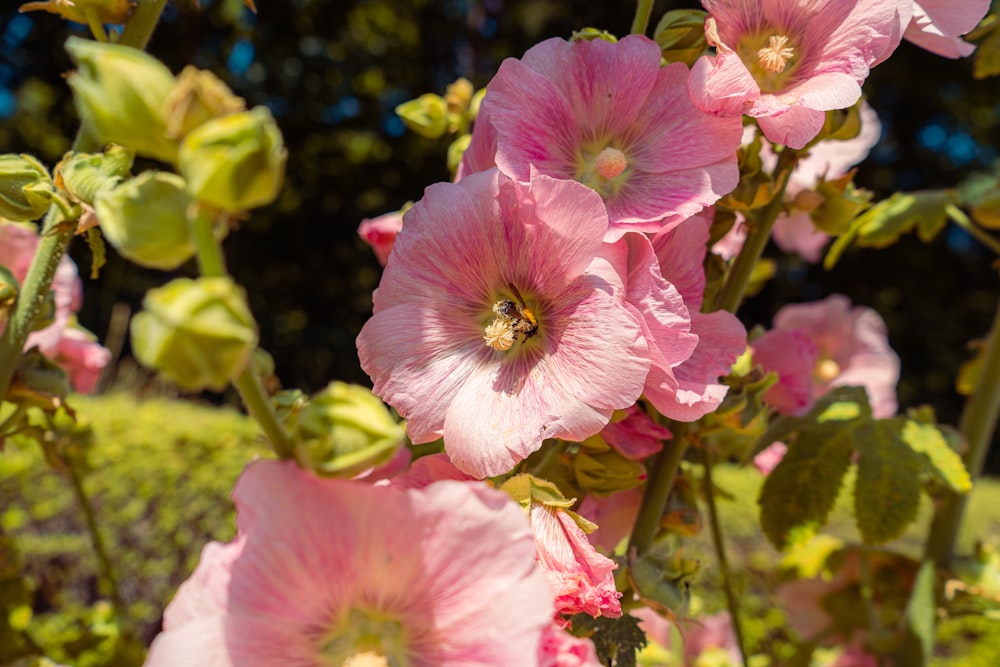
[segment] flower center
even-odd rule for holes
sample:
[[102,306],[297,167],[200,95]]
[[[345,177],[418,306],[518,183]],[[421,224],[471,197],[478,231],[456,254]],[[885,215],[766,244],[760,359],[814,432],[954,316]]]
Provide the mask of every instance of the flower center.
[[364,652],[355,654],[347,658],[344,663],[344,667],[390,667],[390,663],[386,657],[373,651],[366,651]]
[[538,328],[537,318],[532,310],[527,307],[520,295],[513,286],[509,286],[517,298],[517,302],[511,299],[503,298],[495,302],[492,308],[494,318],[486,325],[483,337],[488,347],[500,351],[506,351],[510,349],[521,335],[523,342],[537,334]]
[[399,621],[374,612],[353,609],[327,634],[319,642],[320,664],[331,667],[406,667],[412,663],[409,657],[407,634]]
[[768,39],[768,45],[758,50],[756,55],[759,64],[762,69],[770,73],[780,73],[784,71],[788,62],[795,54],[795,49],[788,45],[789,40],[787,36],[781,35],[771,35]]
[[824,382],[829,383],[838,377],[841,373],[841,368],[837,362],[832,359],[827,358],[819,361],[815,368],[814,372],[816,377]]
[[605,148],[594,158],[594,171],[599,177],[610,180],[618,176],[623,173],[628,165],[625,155],[621,150],[610,146]]

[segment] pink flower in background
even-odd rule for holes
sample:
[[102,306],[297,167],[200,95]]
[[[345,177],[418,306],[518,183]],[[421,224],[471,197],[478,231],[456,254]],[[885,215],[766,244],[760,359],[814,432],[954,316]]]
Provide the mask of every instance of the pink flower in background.
[[[25,351],[35,346],[47,357],[65,370],[75,391],[86,393],[94,390],[101,372],[110,360],[111,353],[96,341],[90,333],[75,324],[75,314],[82,306],[82,284],[75,265],[68,255],[64,255],[59,264],[51,286],[55,303],[55,317],[50,325],[29,335],[25,344]],[[22,224],[0,221],[0,266],[5,266],[19,283],[24,281],[40,240],[34,225]],[[0,332],[6,324],[0,321]]]
[[[684,664],[693,667],[704,663],[698,659],[708,653],[718,653],[734,667],[743,663],[729,613],[721,612],[716,614],[702,616],[695,620],[682,621],[679,626],[683,642]],[[645,632],[650,640],[667,649],[671,648],[673,642],[672,635],[673,624],[646,606],[628,612],[640,620],[639,627]],[[712,661],[712,665],[722,665],[726,662]]]
[[698,337],[697,345],[690,357],[667,372],[654,364],[646,381],[645,396],[663,416],[680,421],[693,421],[714,410],[725,397],[728,388],[719,382],[720,377],[728,374],[733,363],[746,350],[746,330],[735,316],[725,311],[702,313],[701,308],[706,281],[703,264],[707,249],[711,219],[709,213],[693,217],[674,229],[656,235],[652,241],[663,278],[678,289],[691,316],[691,333]]
[[973,30],[990,9],[991,0],[913,0],[913,16],[906,26],[903,37],[912,43],[937,55],[952,58],[968,56],[975,50],[975,45],[964,41],[961,36]]
[[391,212],[375,218],[363,220],[358,229],[358,233],[362,240],[371,246],[380,264],[384,267],[394,244],[397,233],[402,229],[403,217],[400,212]]
[[798,149],[804,147],[822,128],[827,110],[846,108],[857,102],[870,67],[888,55],[898,42],[900,30],[897,0],[857,0],[853,2],[818,2],[812,0],[702,0],[710,15],[705,24],[706,39],[718,50],[716,56],[704,56],[693,65],[688,89],[695,104],[706,112],[722,116],[753,115],[769,140]]
[[781,442],[775,442],[757,454],[753,459],[753,465],[760,473],[766,476],[769,475],[782,459],[787,452],[787,446]]
[[736,221],[727,233],[712,246],[712,252],[718,255],[723,259],[727,261],[737,256],[742,249],[746,239],[748,231],[744,216],[738,212],[736,215]]
[[646,37],[631,35],[614,44],[600,39],[569,42],[554,37],[529,49],[521,59],[506,59],[489,85],[471,142],[476,149],[461,171],[490,164],[485,155],[491,142],[488,132],[496,132],[496,164],[508,177],[525,182],[539,174],[582,182],[597,191],[605,200],[611,225],[636,231],[654,231],[687,218],[731,191],[739,180],[736,154],[742,129],[737,118],[713,118],[694,107],[686,92],[688,69],[679,62],[661,67],[660,47]]
[[244,472],[234,490],[239,534],[232,544],[207,544],[194,574],[181,587],[164,614],[164,631],[155,639],[145,664],[149,667],[263,667],[280,665],[377,664],[497,666],[539,664],[540,645],[552,622],[552,598],[535,560],[532,536],[522,510],[504,494],[479,484],[439,482],[422,489],[403,489],[314,476],[289,462],[257,461]]
[[586,535],[569,512],[537,502],[532,502],[529,511],[532,531],[534,535],[538,560],[554,594],[557,613],[570,615],[583,612],[593,616],[621,616],[620,594],[615,587],[613,572],[618,566],[615,562],[596,552]]
[[643,492],[641,488],[634,488],[613,493],[605,497],[591,493],[586,496],[579,507],[578,513],[598,526],[597,530],[587,535],[590,542],[609,553],[613,552],[622,539],[630,534],[636,520],[642,500]]
[[373,299],[374,313],[357,338],[361,365],[373,379],[374,391],[407,418],[407,429],[414,443],[428,442],[443,436],[447,453],[456,466],[477,478],[505,473],[552,436],[578,442],[602,430],[614,410],[629,407],[639,397],[649,368],[649,351],[638,319],[625,305],[623,278],[602,255],[608,216],[599,195],[575,182],[538,176],[529,184],[515,183],[494,169],[466,177],[457,184],[439,183],[427,188],[424,198],[405,214],[405,224]]
[[[865,387],[875,418],[886,418],[895,415],[897,407],[895,386],[899,376],[899,359],[888,343],[885,323],[876,311],[866,307],[852,307],[848,298],[842,295],[833,295],[821,301],[785,306],[775,315],[773,329],[751,343],[755,361],[768,370],[776,370],[780,382],[765,393],[763,400],[780,411],[795,415],[808,411],[814,400],[836,386],[860,386]],[[803,361],[810,358],[816,359],[811,365]]]
[[594,643],[590,639],[575,637],[562,628],[552,624],[544,634],[540,650],[539,661],[539,667],[602,667],[597,658]]

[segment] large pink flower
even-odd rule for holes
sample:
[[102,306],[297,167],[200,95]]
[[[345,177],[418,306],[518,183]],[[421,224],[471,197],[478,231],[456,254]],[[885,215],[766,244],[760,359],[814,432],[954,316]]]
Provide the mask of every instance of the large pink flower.
[[824,122],[826,110],[846,108],[857,102],[870,67],[893,50],[900,37],[898,0],[702,0],[710,14],[705,26],[707,40],[718,49],[715,57],[703,56],[693,67],[688,87],[695,105],[707,112],[724,116],[747,114],[757,118],[759,126],[771,141],[800,149],[816,136]]
[[[82,306],[82,285],[76,266],[70,258],[64,255],[57,268],[51,288],[54,295],[55,311],[53,322],[43,329],[30,333],[25,344],[25,350],[35,347],[65,370],[74,389],[85,394],[94,389],[101,372],[110,360],[110,352],[94,340],[91,334],[75,324],[75,314]],[[39,237],[33,225],[12,223],[0,220],[0,266],[6,267],[20,283],[24,281],[39,243]],[[0,320],[0,332],[6,324]]]
[[677,288],[690,314],[691,322],[690,332],[697,337],[697,344],[691,356],[668,370],[653,364],[643,393],[662,415],[680,421],[693,421],[714,410],[725,397],[728,388],[718,380],[730,371],[731,366],[746,349],[746,330],[735,316],[725,311],[701,313],[706,280],[703,264],[707,249],[711,216],[705,213],[693,217],[676,228],[656,235],[652,242],[663,278]]
[[372,378],[375,392],[401,412],[414,442],[428,442],[443,436],[450,459],[465,472],[481,477],[505,473],[552,436],[578,442],[602,430],[614,410],[631,406],[640,394],[651,362],[639,318],[625,304],[623,278],[603,254],[610,250],[602,242],[608,223],[603,201],[593,191],[575,182],[538,176],[529,184],[513,182],[495,169],[468,176],[457,184],[441,183],[428,187],[424,198],[405,214],[405,222],[374,298],[374,312],[357,339],[361,365]]
[[738,120],[710,117],[693,106],[685,89],[689,70],[679,62],[662,67],[659,47],[648,38],[632,35],[614,44],[600,39],[569,42],[554,37],[529,49],[521,59],[506,59],[490,84],[477,121],[470,153],[461,174],[483,167],[493,133],[496,144],[495,164],[509,177],[525,182],[538,174],[580,181],[600,193],[606,202],[611,225],[652,232],[666,224],[679,222],[733,190],[739,179],[736,155],[742,129]]
[[594,645],[591,640],[574,636],[553,623],[543,637],[539,659],[539,667],[602,667],[597,658]]
[[[836,294],[820,301],[785,306],[775,315],[773,329],[753,342],[754,359],[768,370],[776,370],[780,382],[765,393],[764,400],[780,411],[799,415],[810,408],[814,400],[836,386],[860,386],[865,387],[875,418],[886,418],[894,415],[897,408],[895,386],[899,376],[899,359],[888,343],[885,323],[876,311],[865,307],[852,307],[847,296]],[[801,357],[813,362],[793,363],[788,360]]]
[[913,0],[913,15],[906,27],[903,37],[912,43],[938,55],[951,58],[957,58],[970,55],[975,49],[974,45],[963,40],[961,36],[973,30],[990,9],[991,0]]
[[251,464],[235,486],[239,538],[230,544],[209,543],[193,576],[183,584],[164,614],[164,630],[153,643],[146,667],[256,667],[389,664],[403,664],[417,667],[538,665],[541,640],[552,622],[552,596],[536,563],[530,529],[521,509],[502,493],[478,484],[444,481],[422,489],[403,489],[314,476],[289,462],[261,461]]

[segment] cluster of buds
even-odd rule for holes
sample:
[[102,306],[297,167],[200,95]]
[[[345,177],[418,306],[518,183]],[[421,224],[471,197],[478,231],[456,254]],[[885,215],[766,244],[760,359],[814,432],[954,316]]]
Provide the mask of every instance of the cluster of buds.
[[436,139],[446,135],[457,135],[448,148],[448,166],[454,174],[465,150],[471,141],[470,126],[477,116],[481,102],[486,92],[485,88],[476,91],[471,82],[464,78],[460,78],[447,87],[444,97],[430,93],[426,94],[397,106],[395,111],[409,129],[425,138]]

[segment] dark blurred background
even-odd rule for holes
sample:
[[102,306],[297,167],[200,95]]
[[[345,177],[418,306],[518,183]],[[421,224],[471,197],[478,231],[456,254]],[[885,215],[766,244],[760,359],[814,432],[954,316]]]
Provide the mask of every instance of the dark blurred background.
[[[230,269],[248,290],[260,325],[262,345],[274,355],[282,384],[314,391],[333,379],[369,383],[357,362],[354,339],[371,311],[370,295],[380,276],[379,264],[355,233],[359,222],[418,199],[427,184],[448,178],[444,157],[448,140],[430,141],[407,132],[393,110],[396,105],[426,92],[443,93],[446,85],[462,75],[479,87],[486,84],[504,57],[519,56],[536,41],[593,25],[621,35],[629,31],[634,2],[585,3],[554,0],[259,0],[256,16],[235,0],[179,0],[170,4],[148,49],[176,72],[189,63],[216,73],[252,105],[268,105],[280,124],[290,155],[285,191],[274,205],[256,211],[225,243]],[[766,324],[781,305],[843,291],[859,304],[875,307],[888,322],[891,344],[904,360],[899,395],[902,408],[930,402],[944,422],[956,423],[962,402],[953,385],[960,364],[970,357],[968,342],[987,333],[999,291],[993,255],[958,228],[950,227],[930,245],[910,237],[886,250],[851,250],[831,272],[769,250],[778,263],[777,277],[740,312],[747,325]],[[893,57],[875,69],[864,89],[883,122],[883,137],[855,181],[881,198],[894,191],[954,186],[972,172],[988,170],[997,158],[1000,141],[1000,79],[972,80],[970,60],[951,61],[904,43]],[[45,13],[17,14],[17,1],[4,0],[0,16],[0,152],[31,152],[52,166],[69,146],[78,122],[61,76],[72,67],[61,46],[68,35],[86,30]],[[136,311],[146,290],[172,277],[126,264],[109,247],[109,260],[98,281],[87,280],[82,324],[105,338],[117,303]],[[659,1],[654,8],[653,25],[667,9],[699,6],[697,2]],[[70,251],[85,275],[90,265],[89,249],[80,241]],[[994,448],[991,468],[1000,470],[1000,453]]]

